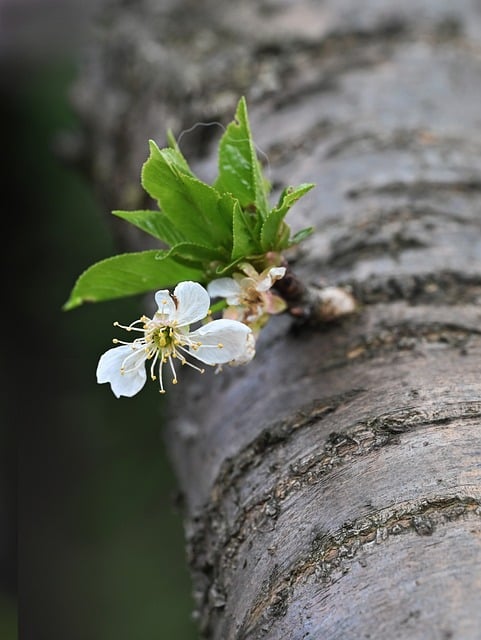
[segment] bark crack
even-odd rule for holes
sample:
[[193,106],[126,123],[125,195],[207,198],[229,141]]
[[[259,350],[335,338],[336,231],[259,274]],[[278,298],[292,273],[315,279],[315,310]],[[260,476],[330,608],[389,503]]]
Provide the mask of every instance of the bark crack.
[[350,280],[340,284],[340,286],[349,286],[355,298],[362,304],[372,304],[404,300],[412,305],[425,304],[439,304],[454,305],[481,304],[481,274],[469,274],[453,271],[440,271],[438,272],[398,276],[374,275],[362,281]]
[[346,196],[352,199],[356,199],[367,195],[380,194],[393,196],[398,195],[405,197],[424,197],[433,192],[439,195],[440,192],[452,192],[477,195],[481,190],[481,180],[477,174],[463,178],[448,180],[433,180],[421,179],[410,181],[393,180],[379,185],[363,184],[349,188],[346,192]]
[[[377,356],[380,351],[411,351],[428,347],[432,345],[444,345],[464,352],[469,341],[473,335],[481,335],[481,329],[474,327],[469,328],[448,323],[433,322],[422,324],[404,323],[391,328],[387,326],[371,336],[366,336],[351,345],[345,353],[345,360],[350,361],[357,359],[371,359]],[[335,360],[336,367],[342,365],[343,360]]]
[[[298,562],[287,574],[280,576],[275,572],[263,583],[254,606],[246,616],[238,636],[245,639],[261,627],[264,633],[269,630],[276,618],[285,614],[296,585],[300,582],[312,577],[319,583],[327,587],[342,578],[349,570],[350,566],[367,547],[384,543],[390,536],[411,534],[425,536],[431,536],[438,527],[461,518],[481,520],[481,499],[474,497],[455,495],[441,495],[436,498],[405,502],[379,511],[369,516],[351,522],[347,522],[333,534],[321,533],[313,538],[309,555]],[[361,559],[361,566],[366,566],[367,560]]]
[[[302,428],[314,427],[344,402],[355,399],[363,390],[356,390],[350,394],[329,399],[317,403],[281,423],[266,428],[258,438],[241,452],[235,460],[227,460],[215,484],[210,505],[197,522],[196,529],[189,541],[190,564],[210,579],[197,591],[197,600],[200,608],[213,606],[212,593],[222,593],[223,574],[234,563],[242,544],[254,530],[262,532],[264,527],[274,526],[284,500],[307,486],[317,483],[321,477],[360,456],[366,456],[384,446],[398,443],[399,435],[426,425],[450,423],[454,420],[473,420],[477,426],[481,415],[481,402],[449,403],[434,407],[411,406],[377,415],[359,422],[342,432],[332,432],[326,440],[323,449],[317,454],[305,457],[290,466],[287,473],[251,501],[239,506],[237,517],[228,525],[223,503],[237,493],[237,484],[245,483],[245,476],[265,460],[270,450],[292,437]],[[383,528],[391,527],[391,533],[402,533],[406,527],[420,533],[423,528],[427,531],[430,525],[423,515],[425,508],[433,509],[439,500],[426,500],[415,503],[409,512],[412,516],[407,525],[403,524],[406,517],[405,507],[397,505],[397,511],[388,520],[389,509],[382,511],[380,516],[367,519],[371,523],[376,522],[376,532],[385,518]],[[326,540],[319,546],[326,555],[329,541],[338,540],[340,532],[319,537]],[[290,574],[287,582],[290,587],[296,574],[301,575],[303,566],[313,562],[311,558]],[[347,531],[355,532],[362,519],[354,525],[345,525],[340,531],[347,541]],[[284,582],[272,592],[275,600],[286,586]],[[458,498],[449,498],[447,506],[451,508],[451,502]],[[366,529],[366,536],[370,535],[371,529]]]
[[[447,404],[442,407],[427,409],[416,407],[408,407],[379,415],[361,422],[342,432],[332,432],[326,440],[323,450],[316,454],[303,458],[289,467],[288,474],[283,476],[260,496],[244,505],[240,514],[230,530],[225,530],[223,539],[218,539],[219,548],[228,546],[229,559],[232,560],[234,553],[232,541],[236,541],[237,546],[244,540],[250,528],[258,528],[267,519],[275,519],[279,513],[281,503],[294,493],[301,490],[306,486],[316,483],[323,476],[335,468],[347,463],[354,457],[366,456],[384,446],[398,443],[397,435],[411,431],[426,425],[450,423],[454,420],[476,420],[481,417],[481,401],[471,403]],[[211,507],[212,511],[208,520],[213,521],[220,516],[213,513],[222,511],[221,495],[229,490],[234,490],[237,483],[242,481],[242,473],[231,479],[231,484],[222,486],[222,491],[213,500]],[[314,413],[303,423],[303,427],[316,425],[323,415]],[[247,469],[239,470],[245,473]],[[257,463],[262,460],[262,455]]]

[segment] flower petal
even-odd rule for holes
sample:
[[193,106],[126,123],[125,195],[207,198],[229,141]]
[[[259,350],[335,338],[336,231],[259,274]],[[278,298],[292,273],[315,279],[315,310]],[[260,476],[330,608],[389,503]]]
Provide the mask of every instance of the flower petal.
[[231,366],[238,366],[246,364],[254,358],[255,354],[255,338],[252,332],[247,335],[246,348],[243,354],[237,358],[234,359],[228,363]]
[[277,314],[282,312],[287,309],[287,304],[284,299],[277,295],[270,292],[264,293],[264,303],[265,311],[270,314]]
[[251,329],[244,324],[234,320],[222,319],[212,321],[189,334],[192,339],[201,343],[201,346],[195,350],[190,350],[191,354],[198,359],[207,364],[213,365],[218,364],[224,364],[234,360],[238,360],[249,357],[249,361],[253,356],[252,349]]
[[243,322],[246,310],[246,307],[238,305],[234,306],[229,306],[222,310],[222,318]]
[[241,291],[241,287],[237,281],[231,278],[226,277],[214,280],[209,283],[207,287],[207,290],[211,298],[221,297],[222,298],[226,298],[229,305],[239,304],[239,295]]
[[[112,391],[117,398],[121,396],[132,397],[141,390],[146,381],[146,371],[143,365],[145,358],[145,353],[143,349],[134,350],[130,345],[123,345],[109,350],[101,356],[98,365],[96,374],[98,384],[110,383]],[[121,373],[122,365],[126,368],[125,372]]]
[[274,283],[278,280],[284,277],[286,270],[284,267],[271,267],[267,272],[265,271],[261,274],[262,278],[258,283],[256,287],[257,291],[262,292],[266,291],[271,288]]
[[164,320],[168,322],[172,317],[176,315],[177,311],[175,303],[169,291],[167,290],[158,290],[155,295],[155,301],[158,307],[158,314],[163,317]]
[[249,263],[245,262],[241,263],[239,263],[238,267],[240,271],[250,278],[252,278],[256,279],[259,275],[255,268]]
[[210,306],[210,300],[209,295],[204,287],[196,282],[186,281],[178,284],[175,288],[173,294],[177,301],[177,308],[173,318],[179,326],[189,325],[206,317]]

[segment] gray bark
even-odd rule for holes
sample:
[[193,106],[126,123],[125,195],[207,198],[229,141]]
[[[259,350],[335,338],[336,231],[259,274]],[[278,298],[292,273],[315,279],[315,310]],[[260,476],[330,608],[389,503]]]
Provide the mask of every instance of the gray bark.
[[[256,359],[248,366],[216,374],[186,376],[170,394],[171,418],[166,436],[186,503],[185,519],[200,630],[214,639],[313,638],[479,639],[481,632],[481,204],[481,6],[476,0],[408,0],[400,6],[382,0],[269,1],[234,3],[203,2],[163,3],[162,10],[148,0],[106,10],[74,97],[86,129],[87,166],[108,208],[148,206],[137,181],[150,137],[162,144],[168,125],[176,134],[198,121],[230,121],[239,95],[247,96],[254,138],[269,159],[267,169],[276,193],[286,185],[313,181],[318,187],[297,205],[290,220],[294,230],[313,223],[317,232],[292,259],[295,271],[307,282],[349,285],[360,304],[358,313],[342,322],[301,328],[286,316],[273,319],[259,339]],[[214,177],[217,129],[200,127],[182,137],[181,146],[203,179]],[[138,237],[128,236],[124,245],[136,248]]]

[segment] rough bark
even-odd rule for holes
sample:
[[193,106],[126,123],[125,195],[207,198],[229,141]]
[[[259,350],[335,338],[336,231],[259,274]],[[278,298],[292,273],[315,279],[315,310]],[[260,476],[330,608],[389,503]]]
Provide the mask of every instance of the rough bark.
[[[214,639],[388,638],[473,640],[481,635],[481,521],[481,7],[475,0],[410,0],[399,6],[382,0],[268,1],[235,3],[203,2],[163,3],[145,2],[109,6],[75,95],[86,129],[87,164],[108,208],[146,205],[137,181],[149,136],[161,142],[167,125],[177,133],[198,121],[229,120],[239,95],[247,95],[254,137],[269,160],[267,169],[276,192],[286,185],[314,181],[318,187],[297,205],[291,222],[296,229],[313,223],[317,232],[292,259],[296,271],[309,282],[350,285],[360,305],[359,312],[341,323],[301,328],[285,316],[273,320],[260,338],[254,363],[219,375],[189,376],[171,395],[172,414],[167,439],[186,503],[186,526],[200,629]],[[182,147],[204,179],[215,175],[213,139],[217,129],[200,127],[182,138]],[[131,249],[138,239],[126,238]]]

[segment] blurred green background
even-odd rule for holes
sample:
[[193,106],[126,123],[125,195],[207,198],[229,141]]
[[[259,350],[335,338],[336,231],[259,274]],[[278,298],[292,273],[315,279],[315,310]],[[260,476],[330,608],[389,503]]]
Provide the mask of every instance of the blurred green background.
[[[191,616],[190,580],[186,566],[181,515],[176,505],[176,484],[163,441],[163,401],[152,384],[134,399],[115,399],[108,385],[96,385],[95,372],[98,356],[111,346],[114,320],[129,323],[143,312],[140,298],[90,306],[66,313],[60,311],[78,274],[93,262],[118,252],[107,219],[81,175],[63,165],[52,151],[58,133],[79,126],[68,103],[68,91],[75,74],[75,62],[64,60],[40,65],[3,91],[3,153],[13,171],[8,180],[4,219],[7,223],[7,297],[4,315],[9,317],[6,352],[6,384],[2,385],[10,430],[4,432],[9,445],[19,438],[19,486],[20,504],[19,523],[20,627],[23,640],[145,640],[162,639],[191,640],[198,637]],[[12,523],[4,527],[3,553],[8,573],[0,602],[0,634],[3,640],[14,638],[14,580],[10,560],[15,548]],[[9,517],[15,516],[13,457],[4,454],[5,503]]]

